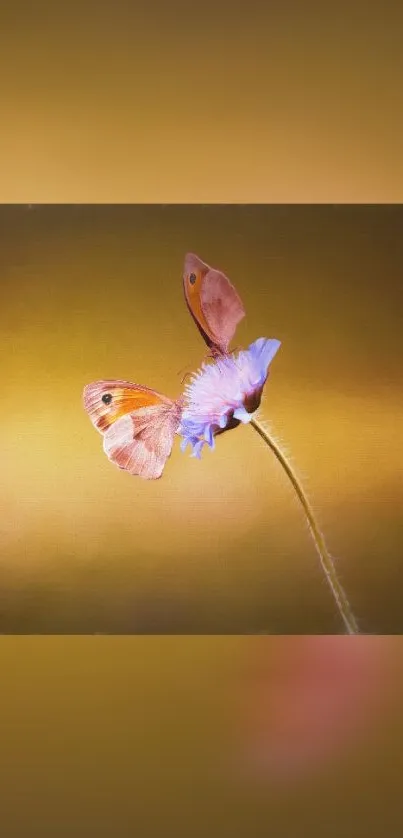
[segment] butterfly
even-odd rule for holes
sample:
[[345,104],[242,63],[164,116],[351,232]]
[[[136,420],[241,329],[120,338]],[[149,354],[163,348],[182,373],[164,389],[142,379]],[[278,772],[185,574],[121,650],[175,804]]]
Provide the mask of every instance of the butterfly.
[[179,426],[181,414],[180,400],[175,401],[147,387],[121,380],[100,380],[85,386],[83,394],[84,406],[94,426],[103,436],[104,451],[110,460],[122,469],[146,479],[156,479],[160,477],[172,450],[175,435]]
[[[146,479],[160,478],[172,450],[174,439],[180,424],[182,408],[182,399],[173,400],[148,387],[121,380],[100,380],[85,386],[83,394],[84,407],[94,426],[103,436],[103,448],[108,458],[120,468]],[[210,267],[195,255],[190,253],[185,256],[183,283],[187,306],[213,357],[226,356],[237,325],[245,314],[241,300],[230,282],[224,274]]]
[[183,285],[185,298],[188,309],[211,353],[214,358],[228,355],[230,343],[234,336],[237,325],[245,317],[245,312],[242,302],[235,289],[225,274],[209,266],[193,253],[188,253],[185,258],[183,277]]

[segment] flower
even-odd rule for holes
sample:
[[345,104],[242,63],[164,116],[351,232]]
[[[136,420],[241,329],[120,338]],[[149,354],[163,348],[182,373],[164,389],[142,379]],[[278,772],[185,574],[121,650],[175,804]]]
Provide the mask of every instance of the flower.
[[258,338],[247,350],[220,357],[210,364],[203,363],[199,371],[194,374],[184,391],[181,422],[178,432],[182,437],[181,448],[183,452],[189,443],[193,448],[192,456],[200,458],[202,448],[206,444],[213,449],[215,444],[214,436],[240,424],[250,422],[259,406],[264,385],[268,376],[268,368],[281,344],[277,339]]

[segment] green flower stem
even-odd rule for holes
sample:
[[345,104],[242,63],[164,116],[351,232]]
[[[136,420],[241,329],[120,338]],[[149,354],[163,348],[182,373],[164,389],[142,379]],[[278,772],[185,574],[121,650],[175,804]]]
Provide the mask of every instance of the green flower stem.
[[348,634],[359,634],[359,628],[345,593],[338,579],[332,559],[328,552],[324,538],[317,523],[312,509],[301,485],[293,469],[281,450],[257,419],[252,419],[250,423],[270,448],[286,473],[300,501],[307,519],[311,533],[322,567]]

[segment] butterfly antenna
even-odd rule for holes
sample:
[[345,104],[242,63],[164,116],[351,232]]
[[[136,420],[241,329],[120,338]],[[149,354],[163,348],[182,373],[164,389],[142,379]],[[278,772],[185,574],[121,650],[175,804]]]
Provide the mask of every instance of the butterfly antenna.
[[[182,368],[177,373],[178,377],[184,372],[181,380],[181,384],[183,384],[186,378],[192,376],[194,371],[190,372],[187,366]],[[219,354],[215,354],[211,351],[203,356],[202,363],[204,363],[210,360],[216,361],[222,356]]]
[[186,372],[184,376],[183,376],[181,380],[181,384],[183,385],[187,378],[191,378],[192,377],[192,373],[188,372]]
[[182,386],[187,377],[191,377],[192,373],[190,372],[188,367],[187,366],[182,368],[177,373],[178,377],[179,376],[183,373],[181,380],[181,382]]

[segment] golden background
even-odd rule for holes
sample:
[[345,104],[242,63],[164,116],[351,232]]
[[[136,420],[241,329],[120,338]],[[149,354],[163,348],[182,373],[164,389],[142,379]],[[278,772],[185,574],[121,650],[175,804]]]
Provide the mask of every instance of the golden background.
[[403,176],[401,81],[403,70],[401,35],[403,15],[401,4],[393,2],[298,0],[205,0],[198,4],[182,0],[91,0],[56,4],[50,0],[16,0],[2,9],[0,33],[1,104],[0,175],[2,201],[121,202],[371,202],[400,201]]
[[[401,145],[402,8],[396,3],[331,2],[233,3],[135,2],[60,4],[15,2],[1,10],[1,76],[0,197],[3,202],[315,202],[400,202],[403,192]],[[255,638],[89,638],[3,638],[1,643],[2,829],[7,838],[39,832],[42,836],[204,836],[346,836],[371,838],[402,833],[401,762],[403,729],[401,721],[401,638],[380,638],[383,655],[391,661],[388,673],[378,673],[375,692],[385,701],[360,744],[353,740],[341,759],[310,778],[309,770],[280,787],[264,780],[234,789],[216,771],[234,747],[234,735],[227,736],[228,709],[250,683],[243,669],[255,652]],[[326,456],[320,450],[312,460],[312,425],[298,427],[279,395],[286,385],[285,366],[298,363],[281,322],[266,318],[253,320],[283,340],[265,402],[265,411],[276,406],[275,425],[306,481],[333,550],[343,563],[343,579],[368,630],[390,630],[396,623],[400,587],[387,583],[375,559],[365,568],[372,581],[371,595],[351,557],[351,531],[334,543],[336,528],[329,495],[321,491]],[[21,471],[22,450],[30,449],[23,486],[35,483],[28,470],[41,471],[38,440],[26,425],[23,449],[7,413],[25,423],[22,391],[18,403],[3,405],[2,423],[11,432],[4,469],[2,533],[14,530],[9,513],[22,500],[13,522],[25,516],[30,503],[33,523],[47,483],[46,498],[70,491],[66,451],[63,478],[43,466],[38,497],[22,498],[20,487],[9,484]],[[113,502],[113,467],[102,461],[99,436],[83,421],[70,468],[74,473],[78,449],[83,452],[86,479],[96,481]],[[251,275],[200,241],[200,253],[230,271],[244,296],[249,318],[239,335],[252,340],[252,307],[260,304],[246,292]],[[391,532],[380,560],[398,573],[398,554],[389,548],[398,542],[397,504],[373,500],[383,536],[392,518]],[[224,463],[229,473],[243,450],[235,433],[224,437],[214,456],[214,486]],[[9,564],[10,549],[2,557],[2,608],[10,603],[9,590],[18,588],[18,567],[22,570],[21,587],[27,591],[26,563]],[[385,326],[385,304],[397,322],[398,312],[385,295],[381,308],[390,367],[396,369],[385,400],[391,409],[399,354],[392,352],[393,336]],[[374,399],[376,422],[366,422],[358,450],[368,452],[376,423],[386,423],[393,438],[393,407],[388,420],[378,399]],[[278,654],[288,657],[278,638],[261,638],[260,653],[269,665],[269,690],[277,685],[269,663]],[[185,321],[187,354],[181,364],[199,360],[201,345],[191,323]],[[42,530],[59,529],[62,512],[39,522],[26,552],[35,555]],[[315,559],[306,541],[303,568],[309,579],[310,605],[318,580]],[[123,351],[131,353],[124,366],[134,378],[139,368],[131,344],[120,340],[118,375],[122,374]],[[329,599],[323,583],[314,610],[321,623],[329,621]],[[275,481],[276,497],[287,490],[266,457],[264,481]],[[360,547],[364,547],[362,488],[354,515]],[[177,455],[169,464],[166,480],[194,464]],[[299,513],[290,498],[286,515],[287,532],[299,526]],[[210,466],[208,455],[193,470],[199,490]],[[172,256],[172,277],[176,283],[183,248],[191,246],[187,240]],[[166,364],[163,384],[174,391],[178,380]],[[284,678],[282,687],[303,706],[303,696]],[[382,473],[391,441],[380,437]],[[339,639],[351,651],[353,643],[373,643],[377,638]],[[379,393],[381,375],[365,361],[368,379],[373,375]],[[56,452],[60,458],[66,438],[61,424]],[[293,655],[299,655],[301,638],[288,638]],[[316,346],[304,375],[320,362]],[[40,612],[36,585],[30,615]],[[330,433],[331,424],[322,417],[319,433]],[[253,434],[244,429],[245,446],[254,446]],[[44,410],[37,409],[41,435],[44,429]],[[365,524],[376,527],[370,504]],[[345,380],[337,391],[345,404]],[[289,412],[283,431],[276,422]],[[334,650],[327,637],[330,669]],[[386,594],[391,610],[391,623],[384,605]],[[370,706],[370,693],[362,701],[362,710]],[[46,356],[55,371],[58,357]],[[11,306],[8,290],[1,306]],[[2,335],[10,340],[4,317]],[[293,614],[299,612],[298,587]],[[362,303],[362,333],[367,311]],[[41,570],[32,566],[31,582]],[[71,517],[64,524],[70,539]],[[397,701],[388,700],[388,684]],[[77,406],[75,389],[70,414]],[[10,458],[16,471],[10,479]],[[9,353],[3,362],[9,372]]]

